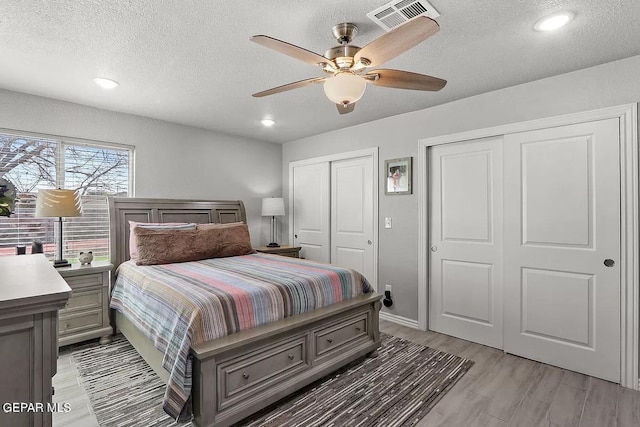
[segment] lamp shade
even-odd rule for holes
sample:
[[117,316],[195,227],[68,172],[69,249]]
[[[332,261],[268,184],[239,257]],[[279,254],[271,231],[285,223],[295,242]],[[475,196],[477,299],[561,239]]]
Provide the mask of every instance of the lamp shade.
[[39,190],[36,201],[35,217],[77,217],[82,215],[80,196],[76,190],[58,189],[48,189],[46,190]]
[[367,83],[363,78],[347,72],[336,74],[336,75],[325,80],[323,87],[326,95],[328,99],[337,104],[350,104],[358,101],[364,94]]
[[284,200],[283,198],[263,198],[262,201],[262,216],[281,216],[285,215]]

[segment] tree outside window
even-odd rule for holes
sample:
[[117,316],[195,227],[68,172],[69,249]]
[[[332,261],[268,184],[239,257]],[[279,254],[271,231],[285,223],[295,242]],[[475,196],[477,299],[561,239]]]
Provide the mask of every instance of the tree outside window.
[[0,177],[14,185],[17,197],[11,217],[0,217],[0,255],[15,255],[17,246],[25,245],[29,254],[32,241],[39,240],[44,244],[45,256],[55,258],[57,233],[53,218],[35,218],[35,200],[39,189],[56,188],[76,189],[80,192],[83,204],[83,217],[65,219],[64,242],[65,258],[72,260],[77,259],[78,252],[92,250],[96,259],[108,259],[109,218],[106,196],[126,197],[130,195],[132,147],[111,146],[107,144],[72,142],[57,139],[0,133]]

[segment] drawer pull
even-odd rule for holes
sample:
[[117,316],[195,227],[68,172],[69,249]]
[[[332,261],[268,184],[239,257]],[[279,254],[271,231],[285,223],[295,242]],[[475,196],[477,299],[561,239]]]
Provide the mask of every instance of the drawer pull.
[[248,380],[249,378],[249,374],[245,373],[243,373],[242,376],[244,380]]
[[327,341],[330,345],[333,341],[333,339],[329,338],[328,337]]
[[356,325],[356,329],[355,327],[356,331],[360,332],[358,331],[361,331],[361,327],[357,326]]
[[294,354],[290,353],[289,352],[288,357],[291,361],[292,360],[294,359]]

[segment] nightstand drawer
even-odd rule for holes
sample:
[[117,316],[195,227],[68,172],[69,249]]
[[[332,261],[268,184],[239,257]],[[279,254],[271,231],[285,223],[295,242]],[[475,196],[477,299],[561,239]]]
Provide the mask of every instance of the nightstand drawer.
[[102,301],[103,291],[101,287],[100,289],[94,289],[88,290],[74,291],[68,301],[64,309],[60,311],[60,316],[64,316],[67,313],[92,309],[102,309]]
[[295,250],[297,251],[287,252],[281,252],[276,255],[278,255],[287,257],[291,257],[298,258],[299,254],[299,251]]
[[70,314],[61,315],[59,321],[59,332],[60,336],[78,333],[84,331],[103,327],[103,313],[101,309],[99,310],[84,311]]
[[294,246],[284,245],[277,247],[270,247],[264,246],[255,248],[256,252],[288,257],[299,258],[300,254],[301,246]]
[[103,286],[103,277],[102,273],[90,273],[92,274],[87,274],[72,276],[65,277],[65,280],[72,289],[76,289],[86,287],[90,287]]

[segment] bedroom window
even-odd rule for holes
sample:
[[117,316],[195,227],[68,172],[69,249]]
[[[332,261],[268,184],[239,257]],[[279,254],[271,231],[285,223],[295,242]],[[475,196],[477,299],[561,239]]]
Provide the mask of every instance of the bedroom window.
[[64,219],[64,256],[71,261],[77,261],[79,251],[93,251],[94,259],[109,259],[109,222],[107,200],[106,196],[128,197],[132,195],[133,147],[127,146],[29,134],[16,134],[0,130],[0,181],[15,188],[16,198],[12,213],[9,217],[0,215],[0,256],[15,255],[19,246],[25,246],[27,254],[31,253],[32,241],[42,241],[45,255],[50,259],[54,259],[57,251],[57,235],[56,218],[35,218],[35,201],[39,189],[56,188],[77,189],[81,195],[83,206],[82,217]]

